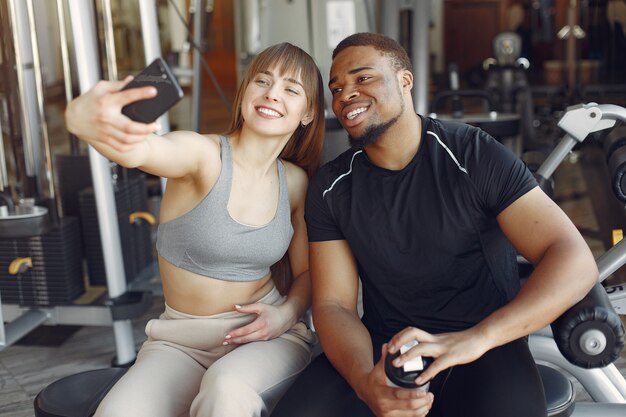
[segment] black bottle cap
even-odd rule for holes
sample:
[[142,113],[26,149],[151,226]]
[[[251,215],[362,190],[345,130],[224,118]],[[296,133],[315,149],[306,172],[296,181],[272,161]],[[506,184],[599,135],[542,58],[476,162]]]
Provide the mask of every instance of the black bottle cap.
[[[424,370],[418,370],[406,372],[403,367],[395,367],[391,362],[400,355],[399,351],[394,354],[387,354],[385,361],[385,372],[389,380],[395,385],[402,388],[411,389],[415,389],[423,386],[415,384],[415,380]],[[433,359],[429,357],[422,357],[423,369],[425,370],[433,361]]]

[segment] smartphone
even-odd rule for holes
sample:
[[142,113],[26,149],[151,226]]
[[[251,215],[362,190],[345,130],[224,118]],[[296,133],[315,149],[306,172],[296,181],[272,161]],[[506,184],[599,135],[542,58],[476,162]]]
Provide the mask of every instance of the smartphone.
[[183,97],[183,92],[176,78],[167,64],[160,56],[137,75],[121,90],[147,86],[154,86],[157,90],[157,95],[150,99],[137,101],[127,105],[122,108],[122,113],[131,119],[135,121],[146,123],[151,123],[167,111]]

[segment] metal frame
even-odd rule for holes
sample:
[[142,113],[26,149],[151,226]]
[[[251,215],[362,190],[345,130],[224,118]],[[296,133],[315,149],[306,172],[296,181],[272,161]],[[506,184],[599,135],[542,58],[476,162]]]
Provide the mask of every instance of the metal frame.
[[[142,37],[144,45],[145,63],[147,67],[150,63],[155,59],[161,56],[161,49],[158,25],[157,9],[155,0],[138,0],[140,14],[142,33]],[[157,121],[160,125],[160,129],[156,133],[160,135],[170,132],[170,123],[168,112],[159,117]],[[195,93],[197,80],[201,78],[194,65],[193,89]],[[161,189],[163,193],[166,186],[166,179],[162,177],[160,180]],[[196,101],[193,101],[192,108],[193,115],[200,111],[194,105]],[[192,120],[198,119],[198,116],[192,116]],[[201,99],[200,94],[197,99]]]
[[[559,351],[549,328],[546,328],[529,336],[529,345],[534,358],[539,363],[543,363],[554,368],[565,371],[577,379],[595,402],[591,403],[576,403],[572,417],[596,416],[613,417],[626,415],[626,380],[612,363],[604,368],[586,369],[574,365],[567,361]],[[551,177],[555,170],[576,144],[583,142],[590,133],[613,127],[617,121],[626,122],[626,109],[615,105],[599,105],[595,103],[570,106],[557,125],[567,133],[537,171],[537,175],[547,180]],[[597,259],[600,283],[626,263],[626,241],[621,241]],[[609,298],[619,308],[626,299],[626,293],[623,286],[607,287]]]
[[[41,324],[59,324],[105,326],[112,326],[115,338],[116,352],[116,362],[121,365],[128,364],[135,360],[136,352],[130,319],[113,320],[111,306],[103,304],[95,305],[79,305],[47,307],[22,307],[18,305],[4,305],[0,304],[0,350],[10,345]],[[89,146],[89,155],[100,230],[104,231],[101,236],[109,299],[115,299],[128,291],[122,259],[123,259],[109,161]],[[81,93],[87,92],[100,78],[94,3],[80,0],[66,0],[72,31],[78,81]],[[155,0],[139,0],[146,64],[161,55]],[[110,0],[102,0],[105,17],[107,51],[114,51],[110,10]],[[160,134],[169,131],[169,117],[165,115],[159,119],[161,126]],[[58,0],[57,7],[60,23],[65,21],[63,0]],[[15,8],[22,3],[11,0],[12,14],[15,18],[20,13],[26,15],[26,11],[20,12]],[[111,58],[107,61],[110,76],[116,76],[115,61]],[[65,64],[64,70],[69,70],[69,61],[67,47],[62,52]],[[28,9],[29,21],[33,22],[33,9]],[[23,101],[28,93],[21,87],[20,91]],[[65,30],[64,25],[60,24],[60,30]],[[29,29],[22,27],[22,31]],[[32,0],[24,5],[29,5]]]

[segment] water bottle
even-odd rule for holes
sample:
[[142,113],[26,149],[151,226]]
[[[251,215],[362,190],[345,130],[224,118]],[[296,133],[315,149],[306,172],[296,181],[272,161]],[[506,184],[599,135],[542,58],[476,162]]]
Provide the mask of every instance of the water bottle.
[[406,389],[416,389],[428,391],[429,386],[429,382],[418,386],[415,382],[415,379],[433,362],[433,358],[419,356],[410,360],[400,367],[396,367],[392,363],[393,360],[419,343],[414,340],[402,346],[399,351],[394,354],[387,354],[385,361],[385,371],[387,378],[387,382],[388,386]]

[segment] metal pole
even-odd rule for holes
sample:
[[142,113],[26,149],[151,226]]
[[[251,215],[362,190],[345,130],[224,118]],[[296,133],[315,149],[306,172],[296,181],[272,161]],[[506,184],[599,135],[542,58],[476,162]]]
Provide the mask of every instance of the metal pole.
[[[141,23],[142,35],[144,47],[146,65],[149,65],[155,59],[161,56],[161,49],[158,25],[157,10],[155,0],[139,0],[139,6]],[[164,134],[170,131],[169,115],[166,113],[159,117],[158,121],[160,128],[156,133],[160,135]],[[160,179],[161,190],[164,192],[166,185],[166,179],[162,177]]]
[[[157,11],[155,0],[139,0],[139,6],[141,23],[142,35],[144,47],[146,65],[150,64],[155,59],[161,56],[161,49],[158,24]],[[158,119],[161,129],[156,133],[164,134],[170,131],[170,124],[167,112]]]
[[576,25],[576,13],[577,9],[576,0],[570,0],[567,12],[567,24],[569,27],[569,36],[566,40],[566,62],[568,86],[568,94],[570,98],[573,98],[577,88],[576,81],[576,44],[577,40],[574,34],[574,29]]
[[[8,187],[9,183],[6,161],[6,156],[4,150],[4,141],[2,127],[2,118],[0,118],[0,191],[4,191],[5,187]],[[1,302],[0,305],[1,307]],[[1,320],[1,315],[0,318]]]
[[64,0],[57,0],[57,15],[59,27],[59,32],[60,36],[62,65],[64,80],[64,86],[66,99],[67,103],[73,99],[72,86],[72,78],[70,61],[68,47],[68,42],[66,30]]
[[[40,164],[45,167],[45,174],[48,194],[51,199],[56,202],[58,214],[61,203],[55,200],[55,194],[52,165],[52,159],[48,133],[48,129],[45,116],[43,82],[41,74],[41,67],[36,26],[34,12],[33,0],[27,0],[27,8],[30,32],[30,41],[32,50],[33,68],[35,83],[35,96],[37,103],[39,130],[41,137],[42,143],[35,146],[40,150],[40,157],[43,153],[44,159]],[[42,185],[40,176],[37,182],[38,188]],[[35,171],[40,171],[38,166]]]
[[117,80],[118,78],[117,61],[116,56],[114,35],[113,26],[111,6],[111,0],[101,0],[104,35],[104,41],[106,54],[107,70],[109,80]]
[[33,152],[34,134],[37,128],[33,125],[31,115],[36,114],[37,110],[32,102],[28,98],[32,96],[26,91],[32,87],[32,49],[30,44],[24,45],[27,40],[27,36],[22,32],[28,27],[28,20],[24,2],[20,1],[10,0],[8,4],[11,18],[17,80],[17,87],[19,94],[22,119],[21,123],[24,146],[24,152],[25,172],[27,176],[35,176],[36,168],[35,153]]
[[201,61],[202,57],[203,25],[203,21],[205,6],[205,0],[195,0],[194,5],[194,15],[193,36],[194,42],[197,47],[194,51],[193,58],[193,76],[192,99],[192,130],[196,132],[200,132],[200,117],[202,102],[202,71]]
[[[57,0],[57,16],[59,28],[63,77],[64,88],[65,92],[66,102],[69,103],[73,98],[72,86],[73,86],[67,35],[67,29],[65,17],[66,12],[65,5],[65,0]],[[78,139],[74,135],[70,135],[70,153],[73,155],[78,155],[80,151]],[[59,210],[60,214],[63,210]]]
[[38,327],[49,319],[48,313],[43,310],[33,309],[26,312],[16,319],[6,325],[5,341],[0,341],[0,351],[4,348],[12,345],[34,329]]
[[375,32],[377,27],[376,16],[376,9],[375,0],[363,0],[367,22],[368,31]]
[[414,74],[414,79],[413,96],[416,112],[423,115],[428,114],[428,98],[430,57],[429,50],[430,0],[415,0],[414,4],[413,13],[412,26],[413,38],[411,43]]
[[[123,259],[113,189],[111,180],[108,160],[98,153],[93,147],[89,146],[89,155],[94,189],[96,197],[96,203],[107,282],[109,297],[114,298],[120,296],[126,291],[126,282],[122,259]],[[80,0],[69,0],[70,19],[75,50],[78,78],[81,93],[87,92],[100,78],[97,51],[98,51],[95,26],[93,3]],[[126,364],[135,359],[135,348],[130,320],[113,321],[113,327],[116,343],[118,364]]]
[[399,0],[393,0],[389,1],[385,1],[382,6],[382,33],[387,36],[397,41],[399,40],[400,17],[399,18],[400,10],[400,5]]

